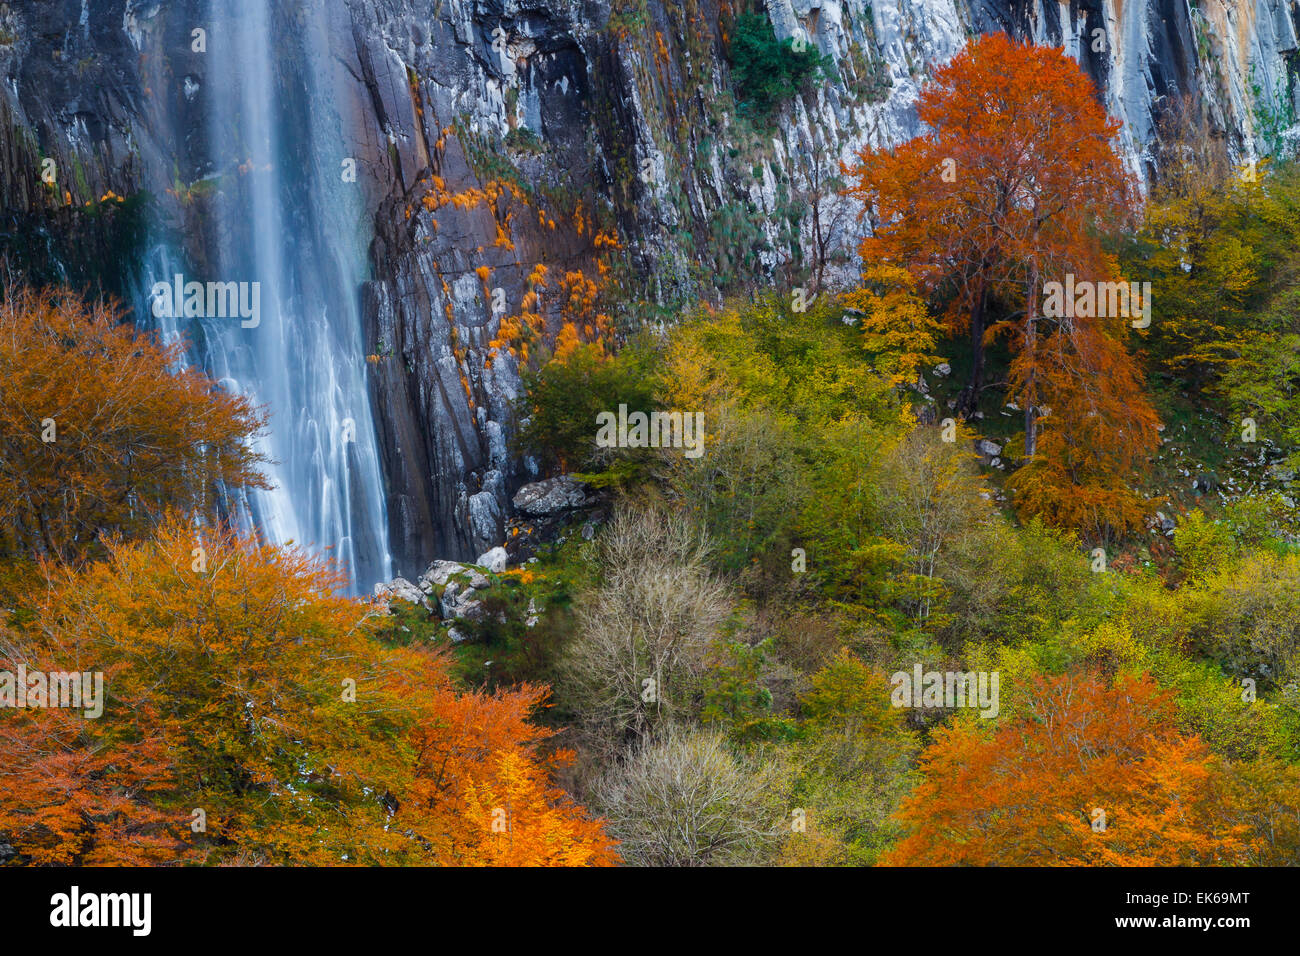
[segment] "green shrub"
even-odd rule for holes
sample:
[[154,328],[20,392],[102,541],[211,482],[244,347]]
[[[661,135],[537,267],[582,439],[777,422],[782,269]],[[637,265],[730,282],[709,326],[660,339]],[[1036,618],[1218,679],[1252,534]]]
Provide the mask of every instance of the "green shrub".
[[1200,510],[1193,510],[1176,530],[1174,536],[1174,546],[1182,569],[1190,581],[1197,581],[1219,570],[1232,562],[1238,552],[1237,543],[1230,527],[1226,524],[1209,519]]
[[777,40],[771,23],[765,15],[750,13],[737,17],[731,38],[729,55],[738,90],[741,110],[762,117],[768,117],[777,106],[797,93],[803,83],[830,73],[830,63],[812,44],[803,50],[795,50],[793,39]]
[[518,440],[522,449],[537,456],[544,468],[573,471],[595,463],[597,415],[605,411],[617,412],[619,404],[626,404],[631,411],[656,411],[654,376],[657,354],[647,346],[630,346],[613,358],[606,357],[598,345],[581,345],[563,359],[555,359],[524,376],[527,398],[518,412],[523,421]]

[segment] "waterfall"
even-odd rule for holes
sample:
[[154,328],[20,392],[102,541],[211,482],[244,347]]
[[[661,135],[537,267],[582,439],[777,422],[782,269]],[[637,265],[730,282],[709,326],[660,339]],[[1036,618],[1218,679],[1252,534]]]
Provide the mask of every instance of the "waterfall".
[[232,506],[243,522],[255,525],[269,541],[327,555],[346,569],[354,592],[363,593],[391,576],[386,507],[368,386],[358,288],[368,277],[367,235],[359,186],[342,175],[343,118],[336,107],[329,30],[319,3],[286,4],[268,0],[209,0],[204,75],[197,93],[204,112],[207,176],[197,185],[203,190],[200,253],[161,244],[146,266],[146,288],[175,282],[239,283],[242,290],[253,290],[261,311],[254,322],[225,314],[158,319],[163,336],[186,335],[192,344],[191,359],[227,388],[269,411],[269,431],[254,444],[271,462],[264,469],[274,488],[253,491]]

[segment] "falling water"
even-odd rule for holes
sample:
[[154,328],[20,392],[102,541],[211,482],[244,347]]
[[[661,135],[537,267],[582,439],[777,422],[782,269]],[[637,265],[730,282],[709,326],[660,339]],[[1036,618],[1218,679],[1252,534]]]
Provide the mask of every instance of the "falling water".
[[274,488],[250,493],[236,509],[271,541],[327,553],[347,570],[358,593],[391,575],[383,485],[369,397],[357,289],[367,276],[366,238],[358,186],[341,175],[342,120],[334,103],[328,30],[318,3],[288,4],[271,0],[211,0],[203,94],[211,197],[204,205],[206,243],[200,265],[184,270],[174,248],[160,247],[147,266],[146,289],[181,272],[187,281],[260,283],[260,323],[247,329],[237,316],[159,321],[164,334],[185,333],[193,346],[192,358],[227,388],[269,411],[269,430],[256,446],[272,463],[264,469]]

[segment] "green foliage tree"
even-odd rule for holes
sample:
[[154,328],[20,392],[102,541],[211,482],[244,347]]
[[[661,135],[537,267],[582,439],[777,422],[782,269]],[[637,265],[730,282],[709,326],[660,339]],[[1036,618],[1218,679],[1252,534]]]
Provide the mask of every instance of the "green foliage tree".
[[760,118],[766,118],[783,102],[796,94],[803,84],[831,72],[832,68],[828,60],[821,55],[815,46],[805,41],[802,49],[796,49],[795,39],[777,40],[770,20],[762,13],[746,13],[736,18],[732,31],[728,52],[741,100],[741,108]]
[[[630,410],[648,413],[657,408],[655,388],[656,353],[649,347],[633,345],[611,358],[597,344],[579,344],[562,359],[556,358],[525,374],[526,396],[517,408],[521,423],[518,437],[519,447],[540,457],[545,468],[571,471],[598,464],[597,415],[604,411],[617,413],[620,404],[626,404]],[[627,451],[622,449],[623,475],[629,473]]]

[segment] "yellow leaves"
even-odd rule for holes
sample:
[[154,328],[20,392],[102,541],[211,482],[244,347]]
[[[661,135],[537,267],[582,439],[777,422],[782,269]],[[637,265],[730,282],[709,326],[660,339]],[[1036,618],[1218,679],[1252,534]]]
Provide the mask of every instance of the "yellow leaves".
[[921,365],[937,363],[940,359],[934,353],[943,324],[931,315],[925,303],[917,293],[916,282],[907,270],[898,266],[876,265],[865,270],[863,287],[847,294],[844,299],[848,306],[861,312],[860,324],[865,349],[879,355],[877,363],[895,385],[914,383]]
[[[264,426],[265,416],[239,397],[229,395],[193,368],[174,375],[184,345],[168,346],[122,322],[109,307],[84,305],[72,294],[39,295],[14,289],[0,305],[0,460],[7,466],[0,470],[0,549],[70,558],[98,548],[96,537],[84,529],[95,528],[101,541],[114,533],[138,533],[150,527],[165,507],[198,508],[215,481],[262,486],[259,457],[247,447],[247,436]],[[43,428],[54,428],[54,439],[42,440]]]
[[736,313],[728,310],[709,322],[702,322],[679,327],[670,338],[664,359],[664,380],[673,382],[673,403],[687,409],[702,409],[718,407],[735,393],[723,357],[734,348],[743,347],[744,333]]
[[1227,236],[1204,251],[1205,263],[1208,272],[1207,279],[1224,294],[1240,302],[1253,287],[1257,279],[1255,265],[1257,257],[1253,250],[1245,245],[1238,236]]
[[1146,649],[1135,639],[1131,625],[1128,620],[1121,618],[1116,621],[1106,621],[1082,636],[1081,643],[1087,660],[1091,666],[1112,674],[1118,671],[1135,674],[1140,671],[1148,656]]

